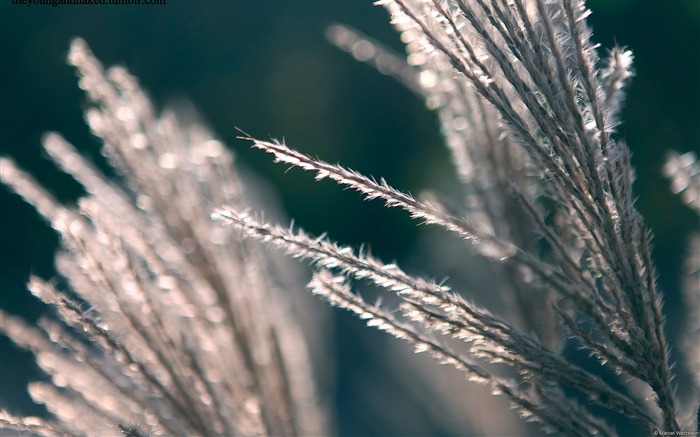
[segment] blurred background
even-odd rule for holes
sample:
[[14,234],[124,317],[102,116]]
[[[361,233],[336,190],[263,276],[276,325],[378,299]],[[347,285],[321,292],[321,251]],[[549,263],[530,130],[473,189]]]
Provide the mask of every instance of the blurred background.
[[[435,231],[418,227],[403,212],[385,209],[377,202],[367,202],[327,181],[315,183],[311,175],[272,164],[270,157],[236,138],[236,126],[259,138],[284,138],[289,145],[310,154],[389,181],[394,187],[417,194],[426,188],[449,196],[457,195],[446,149],[442,145],[436,118],[419,99],[396,83],[329,45],[323,30],[334,21],[349,25],[401,51],[402,47],[384,9],[360,0],[212,0],[208,1],[168,0],[166,5],[114,6],[20,6],[0,0],[0,154],[11,157],[67,203],[82,194],[78,185],[53,167],[39,145],[42,133],[56,130],[98,162],[100,141],[91,136],[81,117],[86,100],[78,88],[74,71],[63,62],[73,36],[83,37],[104,65],[123,64],[137,77],[159,108],[184,97],[192,102],[217,136],[235,150],[241,162],[273,186],[287,215],[313,234],[327,231],[334,240],[355,246],[365,242],[374,254],[387,262],[396,260],[409,271],[437,278],[460,275],[460,257],[448,265],[435,252]],[[700,151],[700,1],[676,0],[662,3],[644,0],[590,0],[595,41],[609,48],[616,42],[634,50],[636,75],[629,89],[620,132],[634,153],[640,209],[656,235],[654,253],[669,312],[669,328],[672,338],[682,323],[675,310],[681,303],[678,286],[687,233],[697,228],[697,220],[669,190],[669,183],[660,176],[666,150]],[[388,348],[410,350],[348,315],[336,312],[333,342],[335,422],[338,435],[450,435],[469,423],[461,422],[460,411],[440,410],[412,376],[428,359],[410,365],[381,353]],[[54,277],[53,257],[58,240],[53,232],[31,208],[4,187],[0,187],[0,308],[33,321],[46,310],[24,288],[30,274]],[[43,409],[32,405],[25,388],[28,381],[41,376],[31,357],[2,337],[0,341],[0,406],[19,412],[41,414]],[[478,271],[465,253],[463,270]],[[473,387],[466,382],[458,388],[468,391]]]

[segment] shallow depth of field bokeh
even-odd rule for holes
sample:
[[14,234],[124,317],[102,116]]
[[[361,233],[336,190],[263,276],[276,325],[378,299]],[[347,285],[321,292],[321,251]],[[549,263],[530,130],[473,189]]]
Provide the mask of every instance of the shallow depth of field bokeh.
[[[396,260],[410,271],[440,278],[455,273],[436,265],[424,251],[427,228],[418,227],[403,213],[366,202],[329,182],[315,183],[310,175],[271,163],[270,157],[236,138],[236,126],[259,138],[284,138],[288,144],[330,162],[336,162],[374,176],[386,178],[393,186],[417,194],[425,187],[454,196],[447,152],[442,145],[436,119],[411,92],[332,47],[324,38],[324,29],[334,22],[345,23],[400,50],[402,46],[383,9],[361,0],[223,1],[198,2],[171,0],[161,6],[16,6],[2,0],[0,19],[0,154],[10,156],[65,201],[81,195],[79,186],[54,168],[41,150],[40,137],[46,130],[58,131],[82,151],[99,161],[99,144],[82,121],[83,96],[77,85],[74,71],[63,62],[72,36],[84,37],[104,65],[123,64],[137,77],[159,108],[182,99],[190,100],[216,135],[234,149],[241,162],[275,188],[286,214],[312,233],[328,232],[334,240],[347,244],[369,243],[372,252],[386,261]],[[637,75],[630,86],[619,132],[633,151],[638,180],[639,207],[656,236],[654,253],[667,303],[671,338],[681,324],[673,309],[679,305],[678,282],[687,233],[697,226],[697,219],[673,196],[661,174],[665,150],[700,150],[700,4],[695,0],[676,0],[664,3],[627,0],[590,0],[595,41],[608,48],[616,42],[633,50]],[[363,323],[346,314],[337,314],[334,331],[335,401],[339,435],[443,434],[448,432],[417,393],[406,393],[402,388],[401,368],[381,357],[384,343],[393,341],[383,334],[365,329]],[[29,206],[4,187],[0,188],[0,307],[34,321],[45,309],[26,291],[25,283],[31,273],[51,279],[57,237]],[[0,338],[0,406],[12,411],[39,414],[43,411],[32,406],[24,386],[39,373],[29,354],[18,349],[5,338]]]

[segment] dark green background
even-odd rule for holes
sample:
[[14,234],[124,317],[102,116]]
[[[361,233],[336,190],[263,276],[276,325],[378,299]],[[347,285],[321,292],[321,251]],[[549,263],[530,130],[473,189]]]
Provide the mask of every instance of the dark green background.
[[[323,37],[325,27],[335,21],[350,25],[401,50],[398,38],[389,24],[386,11],[368,1],[205,1],[167,0],[166,6],[13,6],[10,0],[0,0],[0,143],[2,155],[10,156],[67,202],[81,193],[77,185],[54,169],[40,149],[40,135],[54,129],[91,156],[97,156],[99,142],[88,134],[81,112],[85,100],[76,85],[74,71],[63,63],[71,36],[82,36],[105,65],[125,64],[149,92],[159,107],[180,96],[191,100],[216,134],[234,149],[241,159],[277,188],[285,210],[300,225],[314,233],[326,231],[337,241],[350,244],[369,242],[373,253],[385,259],[406,260],[419,232],[402,212],[385,210],[377,203],[363,203],[358,197],[327,182],[314,184],[312,176],[271,164],[268,156],[235,139],[237,126],[258,137],[282,137],[298,149],[387,180],[395,186],[415,193],[426,187],[445,190],[453,181],[434,115],[426,110],[421,101],[397,84],[330,46]],[[673,335],[680,323],[673,308],[679,306],[678,280],[686,235],[698,222],[670,193],[660,173],[665,150],[700,150],[700,2],[696,0],[646,1],[598,0],[589,2],[596,41],[609,48],[615,41],[634,50],[637,75],[630,88],[620,133],[634,152],[640,208],[656,235],[654,252],[671,314],[669,327]],[[357,376],[386,380],[387,371],[367,343],[358,340],[367,330],[350,316],[339,316],[337,334],[337,392],[338,432],[344,435],[441,434],[440,423],[423,423],[423,428],[402,427],[406,417],[423,415],[420,404],[396,391],[394,404],[383,413],[369,414],[358,399]],[[33,320],[44,310],[23,287],[30,273],[52,278],[56,236],[31,208],[3,187],[0,191],[0,307]],[[1,337],[0,406],[33,412],[23,388],[36,369],[28,356]],[[384,335],[368,333],[371,342]],[[389,380],[386,390],[396,389]]]

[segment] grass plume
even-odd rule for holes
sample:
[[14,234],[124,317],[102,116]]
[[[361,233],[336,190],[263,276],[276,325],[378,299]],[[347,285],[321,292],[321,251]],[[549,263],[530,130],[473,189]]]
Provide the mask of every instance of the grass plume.
[[[44,318],[36,328],[3,311],[0,332],[33,353],[52,381],[30,385],[32,399],[47,406],[51,420],[0,413],[0,427],[40,435],[327,435],[330,417],[320,394],[300,321],[291,314],[269,253],[259,248],[257,241],[308,263],[313,275],[306,288],[333,306],[350,311],[372,326],[408,343],[507,400],[516,414],[547,432],[572,436],[619,435],[613,417],[651,432],[678,433],[698,429],[698,341],[697,236],[687,262],[686,301],[692,312],[679,348],[692,388],[688,397],[676,392],[679,376],[671,360],[662,297],[652,259],[652,236],[635,204],[630,149],[616,135],[625,87],[633,75],[631,51],[616,46],[601,60],[587,23],[589,12],[583,0],[381,0],[407,49],[406,60],[380,43],[338,23],[326,32],[336,46],[402,83],[436,113],[465,200],[455,211],[413,196],[379,179],[310,156],[279,141],[261,140],[244,133],[242,138],[283,164],[314,173],[315,180],[329,179],[426,224],[442,228],[494,268],[514,306],[510,312],[496,313],[465,298],[472,293],[410,273],[371,254],[295,228],[266,221],[256,212],[255,187],[237,174],[231,152],[199,125],[168,112],[158,115],[135,79],[123,67],[104,70],[82,39],[74,40],[68,57],[91,104],[84,116],[119,177],[107,178],[56,132],[44,135],[43,147],[58,166],[83,185],[88,194],[74,206],[62,204],[7,157],[0,158],[1,181],[35,207],[61,236],[62,249],[55,260],[65,285],[31,277],[28,288],[37,298],[54,308],[58,319]],[[699,165],[693,155],[670,154],[665,170],[675,192],[697,213]],[[358,291],[369,284],[390,294],[389,304],[369,304]],[[585,366],[563,351],[571,344],[586,351],[598,364]]]

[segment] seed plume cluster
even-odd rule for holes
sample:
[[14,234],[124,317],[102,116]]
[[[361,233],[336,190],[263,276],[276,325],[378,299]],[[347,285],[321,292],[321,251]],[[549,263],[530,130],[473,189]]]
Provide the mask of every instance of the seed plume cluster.
[[39,278],[30,278],[29,289],[36,297],[55,308],[60,320],[42,319],[38,329],[2,312],[1,332],[36,354],[39,366],[51,376],[51,383],[33,383],[29,388],[32,399],[46,406],[56,419],[19,418],[2,411],[0,426],[42,435],[318,435],[326,433],[326,413],[316,389],[304,336],[289,310],[288,296],[275,284],[272,261],[253,243],[232,240],[227,229],[209,219],[212,205],[227,204],[246,209],[251,190],[235,172],[232,153],[198,124],[181,120],[174,112],[157,116],[135,79],[119,66],[105,71],[82,40],[75,40],[70,48],[69,61],[78,70],[81,86],[92,104],[84,116],[93,133],[103,140],[106,155],[123,180],[123,187],[103,175],[56,132],[43,136],[44,149],[60,167],[80,182],[88,193],[75,207],[62,205],[8,158],[1,158],[2,181],[34,206],[61,236],[62,248],[55,261],[71,292]]
[[[417,198],[379,179],[309,156],[282,143],[242,134],[243,139],[273,156],[275,161],[313,173],[316,180],[329,179],[387,207],[401,209],[420,223],[442,228],[491,265],[504,284],[497,289],[517,304],[502,315],[469,301],[467,291],[411,274],[362,250],[263,219],[248,198],[254,191],[235,172],[231,153],[199,126],[185,123],[172,114],[157,116],[133,77],[120,67],[104,71],[81,39],[74,42],[69,57],[93,106],[85,114],[92,131],[104,141],[104,151],[123,180],[122,186],[105,177],[56,133],[44,136],[44,148],[61,168],[75,177],[89,192],[75,208],[62,205],[7,158],[2,158],[2,181],[36,207],[63,239],[57,265],[71,292],[36,277],[30,279],[29,291],[56,310],[61,322],[45,318],[38,329],[2,312],[2,333],[32,352],[53,382],[31,384],[29,393],[52,412],[53,419],[19,417],[2,411],[0,426],[39,435],[121,433],[128,436],[163,435],[327,435],[328,417],[317,391],[304,337],[273,277],[268,256],[257,242],[307,262],[313,274],[307,288],[333,306],[350,311],[372,326],[408,343],[507,400],[517,414],[549,434],[618,436],[617,417],[648,432],[679,433],[697,430],[700,395],[700,245],[695,235],[685,267],[684,297],[688,311],[685,335],[675,345],[691,389],[677,391],[678,373],[670,357],[663,304],[652,259],[651,233],[635,205],[630,149],[616,135],[627,82],[633,76],[631,51],[616,46],[601,58],[586,21],[589,13],[583,0],[381,0],[406,46],[406,57],[340,23],[328,28],[327,37],[336,46],[403,84],[436,113],[464,197],[457,209]],[[664,169],[673,189],[692,210],[699,211],[700,167],[694,155],[671,153]],[[387,304],[369,304],[357,291],[370,284],[393,296]],[[585,366],[565,351],[572,344],[594,359]]]

